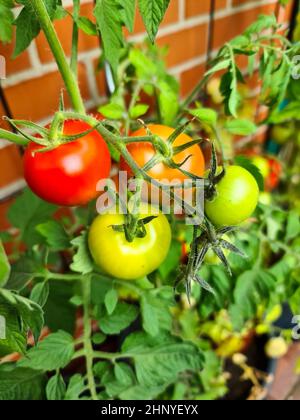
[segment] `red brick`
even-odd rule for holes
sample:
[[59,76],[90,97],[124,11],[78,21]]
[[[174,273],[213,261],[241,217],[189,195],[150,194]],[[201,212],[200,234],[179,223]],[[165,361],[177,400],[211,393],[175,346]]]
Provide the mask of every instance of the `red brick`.
[[[46,117],[55,112],[58,108],[60,94],[64,86],[62,79],[59,72],[53,72],[34,79],[32,79],[14,86],[10,87],[5,90],[9,104],[11,108],[14,118],[29,119],[35,121]],[[88,85],[86,75],[86,69],[84,65],[80,63],[79,68],[79,80],[83,98],[88,99],[89,95]],[[66,101],[66,106],[70,106],[70,101],[65,93]]]
[[6,59],[6,70],[7,76],[9,76],[13,74],[24,70],[30,68],[31,64],[30,63],[29,55],[27,51],[24,52],[15,59],[12,59],[13,52],[15,47],[15,35],[14,35],[12,43],[8,44],[6,44],[0,43],[0,55],[4,56]]
[[241,12],[216,20],[215,24],[214,37],[214,41],[213,45],[214,49],[220,48],[224,43],[229,41],[243,32],[251,23],[255,21],[260,14],[267,14],[274,13],[275,8],[277,4],[270,4],[272,5],[261,6],[257,7],[246,12]]
[[5,231],[11,227],[7,218],[7,214],[10,207],[13,201],[14,200],[10,200],[2,203],[0,203],[0,231]]
[[1,169],[0,178],[0,188],[5,186],[10,183],[22,178],[23,174],[22,164],[22,160],[20,155],[19,150],[16,146],[12,145],[13,146],[8,146],[4,148],[0,149],[0,165]]
[[168,66],[174,66],[196,57],[202,55],[206,52],[207,40],[207,24],[203,24],[189,29],[182,30],[170,35],[168,35],[158,39],[158,44],[161,46],[169,45],[169,52],[167,56],[167,62]]
[[[211,1],[209,0],[186,0],[185,12],[185,16],[189,18],[192,17],[199,15],[206,14],[210,12],[211,5]],[[225,8],[227,5],[227,0],[216,0],[216,8],[217,10]]]
[[193,68],[182,73],[180,78],[181,94],[184,97],[191,93],[193,89],[202,78],[205,72],[205,64],[203,64]]

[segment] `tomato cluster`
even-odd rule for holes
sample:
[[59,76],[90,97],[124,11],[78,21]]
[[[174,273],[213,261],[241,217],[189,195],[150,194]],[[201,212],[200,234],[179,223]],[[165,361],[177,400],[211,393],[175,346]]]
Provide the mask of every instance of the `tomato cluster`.
[[[69,136],[84,133],[81,138],[60,145],[49,150],[33,142],[29,144],[24,157],[24,170],[27,183],[36,194],[46,201],[63,206],[74,206],[85,205],[97,196],[97,183],[110,176],[111,159],[108,147],[98,132],[82,121],[69,121],[64,122],[63,134]],[[127,280],[141,278],[156,270],[166,258],[170,248],[172,233],[167,217],[144,202],[141,206],[141,214],[137,223],[142,223],[145,235],[137,235],[130,242],[124,233],[127,220],[125,216],[120,214],[102,214],[95,219],[90,228],[88,241],[91,254],[98,267],[105,273],[113,277]],[[170,155],[165,157],[164,152],[151,142],[130,142],[126,148],[138,166],[142,168],[158,154],[160,160],[147,170],[149,177],[161,182],[184,182],[191,173],[201,178],[205,176],[205,161],[200,146],[192,143],[190,148],[183,147],[192,142],[192,138],[185,134],[181,134],[172,142],[168,141],[174,132],[173,128],[160,125],[149,125],[148,129],[169,147]],[[228,166],[223,177],[214,186],[214,194],[205,200],[205,214],[215,227],[240,224],[252,215],[258,201],[259,189],[255,179],[246,169],[238,166]],[[119,169],[127,172],[129,179],[133,174],[132,169],[122,157]],[[146,137],[148,132],[146,127],[132,133],[132,137]],[[214,255],[208,255],[206,261],[212,264],[215,260]],[[144,225],[142,220],[148,220]]]

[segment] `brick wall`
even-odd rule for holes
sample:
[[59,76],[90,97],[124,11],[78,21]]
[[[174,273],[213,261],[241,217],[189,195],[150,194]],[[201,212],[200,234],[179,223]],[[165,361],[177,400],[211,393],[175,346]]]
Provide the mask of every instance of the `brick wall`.
[[[57,109],[59,95],[63,85],[50,51],[42,33],[31,45],[29,49],[15,60],[9,59],[13,49],[12,45],[0,45],[0,55],[6,56],[7,64],[7,79],[2,82],[7,102],[12,112],[14,118],[25,119],[31,119],[38,122],[47,122],[52,113]],[[171,72],[179,78],[181,85],[181,92],[183,96],[191,90],[203,74],[207,57],[208,40],[211,0],[171,0],[170,6],[159,33],[158,41],[160,45],[169,45],[168,64]],[[288,23],[291,15],[293,0],[291,0],[286,10],[282,8],[278,9],[278,0],[216,0],[216,10],[212,44],[214,52],[225,42],[238,34],[243,30],[262,13],[278,13],[282,22]],[[81,33],[79,44],[79,77],[82,93],[88,109],[92,109],[105,99],[105,86],[103,74],[95,72],[100,51],[96,37],[89,37]],[[21,157],[17,148],[0,139],[0,202],[24,186]],[[68,16],[64,20],[56,22],[55,26],[65,51],[69,56],[71,47],[71,36],[72,22]],[[134,41],[144,40],[143,25],[138,15],[134,34],[129,37]],[[83,0],[81,14],[92,18],[93,1]],[[6,210],[8,203],[0,204],[0,227]],[[68,8],[72,5],[72,0],[67,0],[63,2]],[[5,114],[3,107],[0,102],[0,116]],[[0,121],[2,127],[4,122]]]

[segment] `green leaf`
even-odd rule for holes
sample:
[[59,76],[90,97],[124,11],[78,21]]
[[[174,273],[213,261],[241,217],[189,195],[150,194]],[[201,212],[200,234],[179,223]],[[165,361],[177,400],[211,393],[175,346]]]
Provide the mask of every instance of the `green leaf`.
[[211,126],[215,126],[216,125],[218,116],[217,117],[217,112],[211,109],[207,108],[198,108],[200,109],[196,109],[189,111],[191,115],[195,116],[201,123],[207,124]]
[[11,270],[11,267],[9,262],[5,251],[2,242],[0,238],[0,287],[4,286],[7,282],[9,278]]
[[94,268],[94,264],[88,248],[88,232],[84,231],[80,236],[71,241],[72,245],[77,248],[77,251],[73,258],[73,262],[70,266],[71,270],[78,272],[82,274],[87,274],[92,272]]
[[130,366],[125,363],[120,362],[120,363],[115,364],[114,369],[114,373],[117,380],[119,382],[126,387],[127,387],[133,384],[135,380],[135,376]]
[[187,371],[199,371],[203,365],[203,357],[198,348],[191,343],[187,342],[183,342],[171,336],[165,336],[151,337],[144,333],[134,333],[127,337],[122,347],[122,352],[130,354],[134,361],[137,378],[141,386],[148,387],[153,387],[166,386],[176,381],[178,374]]
[[234,303],[230,308],[231,319],[236,330],[241,330],[249,319],[253,319],[257,313],[258,306],[263,303],[267,304],[271,294],[275,287],[276,279],[271,273],[263,270],[255,270],[257,269],[243,273],[238,279],[234,292]]
[[154,43],[159,27],[162,21],[170,3],[170,0],[138,0],[139,8],[142,17],[151,42]]
[[159,332],[164,331],[170,331],[172,326],[172,316],[170,312],[170,307],[174,305],[173,299],[171,300],[166,299],[161,295],[158,294],[156,289],[156,291],[150,291],[144,292],[141,298],[141,310],[143,322],[143,328],[148,334],[152,336],[156,336]]
[[5,401],[31,401],[42,400],[44,396],[44,390],[45,378],[43,373],[34,370],[21,368],[9,368],[5,365],[0,365],[0,400]]
[[215,65],[207,72],[206,71],[206,75],[210,75],[218,72],[225,69],[229,69],[228,68],[231,63],[231,60],[229,59],[227,59],[219,62]]
[[271,115],[269,119],[269,122],[275,124],[279,124],[295,120],[299,121],[300,119],[300,101],[293,101],[287,105],[284,109],[276,109]]
[[149,109],[149,105],[143,104],[137,104],[137,105],[133,107],[130,111],[130,118],[133,119],[137,119],[142,116],[146,114],[147,113]]
[[256,180],[260,190],[264,192],[265,186],[265,184],[263,176],[257,166],[253,164],[253,162],[247,158],[243,156],[236,156],[235,159],[235,164],[242,167],[252,174],[253,176]]
[[110,290],[106,293],[104,301],[107,312],[110,316],[113,313],[117,305],[118,301],[118,294],[117,290],[112,288],[111,290]]
[[135,16],[136,4],[136,0],[118,0],[119,5],[122,7],[121,13],[122,19],[127,28],[130,32],[133,32],[134,28]]
[[79,17],[77,21],[76,22],[79,28],[86,34],[90,36],[97,36],[97,34],[98,34],[96,25],[89,19],[86,17]]
[[120,11],[119,5],[117,0],[96,0],[96,5],[94,11],[94,15],[96,19],[97,27],[100,32],[104,50],[105,57],[111,65],[114,73],[116,74],[121,50],[123,46],[124,42],[124,38],[122,30],[122,15]]
[[36,229],[45,239],[45,241],[49,247],[51,251],[59,251],[64,250],[70,247],[70,241],[68,236],[62,225],[58,221],[50,220],[46,222],[38,225]]
[[135,68],[138,76],[141,80],[150,81],[157,75],[157,68],[153,62],[140,49],[134,48],[130,50],[129,55],[129,59],[131,63]]
[[41,266],[40,262],[36,261],[33,254],[30,252],[23,255],[16,263],[12,265],[10,277],[8,282],[6,286],[8,289],[13,290],[19,291],[23,289],[29,282],[35,278],[39,277],[43,278],[46,274],[45,268]]
[[47,302],[49,295],[50,288],[49,285],[49,281],[45,282],[39,283],[35,285],[31,292],[30,299],[34,302],[36,302],[39,306],[43,308]]
[[256,21],[248,27],[246,31],[245,30],[245,35],[249,36],[255,34],[260,34],[263,30],[272,28],[273,26],[277,26],[277,22],[276,18],[274,14],[270,15],[260,15]]
[[[16,32],[16,43],[14,52],[12,57],[16,57],[24,51],[30,45],[32,40],[37,37],[40,31],[40,25],[37,17],[30,0],[24,0],[17,2],[24,5],[23,9],[22,9],[14,23],[17,27]],[[44,0],[45,5],[51,19],[58,17],[62,14],[56,15],[57,8],[61,8],[61,0]]]
[[19,363],[19,366],[26,367],[37,370],[50,371],[66,367],[71,361],[74,354],[74,344],[73,337],[64,331],[59,331],[59,332],[51,334],[42,341],[38,343],[36,347],[32,348],[27,354],[27,358],[22,359]]
[[180,264],[180,262],[182,254],[182,246],[180,242],[178,241],[172,241],[170,249],[166,259],[165,260],[161,265],[159,268],[159,272],[163,279],[167,279],[178,267]]
[[288,216],[287,228],[286,237],[286,241],[299,237],[300,233],[300,220],[299,213],[296,211],[291,211]]
[[95,345],[99,345],[103,343],[106,339],[106,336],[103,334],[99,332],[99,333],[94,334],[92,338],[92,340]]
[[46,389],[46,394],[48,402],[49,401],[59,401],[64,400],[64,398],[66,391],[66,386],[64,380],[60,374],[57,374],[51,378],[48,382]]
[[99,111],[105,118],[113,120],[118,120],[123,118],[124,116],[125,111],[122,105],[120,105],[112,102],[110,103],[109,103],[100,107],[99,110]]
[[85,385],[83,377],[79,374],[75,374],[77,375],[72,376],[69,382],[64,399],[65,400],[73,401],[75,400],[79,400],[80,395],[85,391]]
[[159,92],[158,99],[160,111],[163,123],[167,125],[172,125],[174,122],[174,120],[177,115],[179,108],[178,93],[174,91],[173,87],[165,81],[159,81],[158,86]]
[[12,9],[14,6],[13,1],[7,0],[5,0],[1,2],[0,7],[0,19],[1,23],[0,28],[0,42],[7,43],[11,41],[12,40],[14,15],[13,14]]
[[27,332],[26,330],[20,321],[20,317],[17,309],[0,296],[0,358],[9,354],[16,352],[21,354],[25,354],[27,343]]
[[116,307],[112,315],[104,314],[100,313],[97,317],[99,321],[99,325],[101,329],[104,333],[109,335],[118,334],[123,330],[127,328],[137,318],[138,314],[138,310],[136,306],[121,302],[119,302]]
[[225,129],[231,133],[231,134],[245,136],[251,135],[256,133],[257,129],[257,126],[251,121],[244,119],[237,119],[239,120],[235,120],[227,121],[225,124]]
[[22,240],[30,247],[40,243],[40,234],[36,230],[36,226],[48,221],[57,208],[57,207],[40,199],[27,188],[22,195],[16,199],[16,200],[10,208],[8,215],[9,220],[14,227],[18,228],[21,232]]
[[36,344],[39,338],[41,330],[44,324],[43,312],[41,307],[35,303],[27,299],[8,290],[0,289],[0,297],[6,304],[11,306],[17,311],[19,318],[24,325],[24,328],[31,330],[33,334]]

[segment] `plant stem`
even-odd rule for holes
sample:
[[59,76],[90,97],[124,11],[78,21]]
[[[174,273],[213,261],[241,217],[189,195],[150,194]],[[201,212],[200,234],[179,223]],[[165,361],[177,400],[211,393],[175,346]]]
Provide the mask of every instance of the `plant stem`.
[[94,378],[93,369],[93,365],[94,351],[91,342],[92,328],[90,316],[91,290],[91,280],[90,276],[86,276],[88,277],[82,278],[82,284],[83,306],[84,312],[83,316],[84,332],[84,337],[83,341],[84,349],[84,353],[86,360],[86,364],[88,384],[92,399],[96,401],[98,400],[97,390]]
[[0,138],[6,140],[7,140],[21,146],[26,146],[29,142],[29,140],[22,136],[11,132],[7,130],[1,129],[0,130]]
[[73,0],[73,25],[72,42],[71,61],[70,65],[75,78],[76,78],[77,81],[78,65],[78,38],[79,32],[78,28],[77,21],[79,17],[80,7],[80,0]]
[[53,54],[57,63],[60,72],[64,81],[67,90],[72,102],[74,109],[78,112],[85,114],[85,109],[84,105],[77,82],[66,58],[64,51],[56,33],[43,0],[32,0],[31,4],[36,14],[39,21],[41,27],[46,37]]

